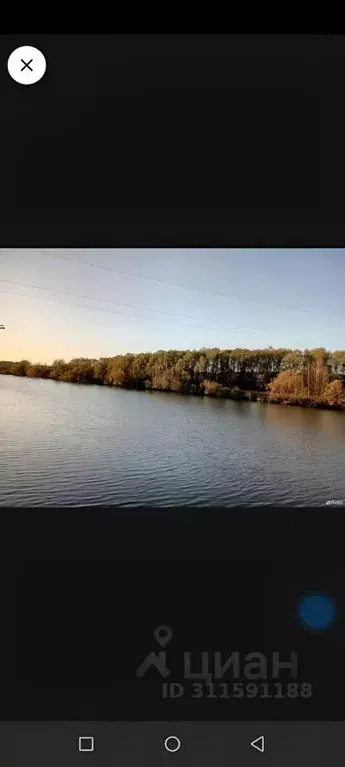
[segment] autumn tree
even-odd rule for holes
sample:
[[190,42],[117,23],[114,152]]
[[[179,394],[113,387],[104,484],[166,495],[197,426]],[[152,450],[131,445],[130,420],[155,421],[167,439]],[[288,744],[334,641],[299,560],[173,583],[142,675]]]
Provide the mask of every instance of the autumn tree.
[[134,355],[130,354],[124,355],[117,355],[109,360],[106,381],[109,384],[117,386],[130,386],[133,382],[133,377],[131,373],[131,365]]
[[322,397],[325,402],[331,406],[339,406],[345,408],[345,389],[340,380],[335,380],[328,383],[323,392]]
[[108,369],[108,359],[103,357],[96,361],[93,366],[94,378],[95,382],[101,384],[105,383]]
[[329,362],[330,368],[332,375],[345,379],[345,351],[338,350],[331,353],[329,357]]
[[227,388],[216,382],[205,379],[203,382],[203,386],[204,392],[207,396],[216,397],[220,397],[225,398],[223,397],[229,396],[230,390]]
[[27,376],[28,372],[30,368],[30,362],[27,360],[21,360],[21,361],[13,363],[12,371],[12,375],[19,376]]
[[303,368],[303,353],[299,350],[295,350],[289,352],[283,357],[281,367],[281,371],[291,370],[295,372],[301,372]]
[[48,365],[40,363],[35,363],[30,365],[27,371],[26,376],[33,378],[47,378],[50,376],[50,372],[51,368]]
[[310,351],[311,360],[310,367],[310,395],[313,397],[320,397],[326,385],[328,384],[329,380],[328,355],[325,349],[321,348]]
[[67,365],[65,361],[66,360],[60,359],[55,359],[52,364],[50,373],[50,377],[57,380],[63,380],[63,376],[66,370]]

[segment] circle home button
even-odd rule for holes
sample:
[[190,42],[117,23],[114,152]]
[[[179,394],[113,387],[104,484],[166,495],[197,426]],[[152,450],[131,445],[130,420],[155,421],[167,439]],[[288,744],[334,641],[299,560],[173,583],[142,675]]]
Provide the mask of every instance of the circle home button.
[[164,740],[164,745],[167,751],[173,753],[179,750],[181,746],[181,742],[179,738],[176,736],[169,736]]

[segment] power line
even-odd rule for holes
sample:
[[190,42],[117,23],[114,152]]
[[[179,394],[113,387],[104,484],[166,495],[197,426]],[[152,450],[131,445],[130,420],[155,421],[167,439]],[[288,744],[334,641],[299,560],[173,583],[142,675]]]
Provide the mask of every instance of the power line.
[[[122,306],[166,315],[180,317],[184,319],[190,319],[198,321],[198,318],[193,316],[173,312],[165,311],[144,307],[139,307],[135,305],[113,301],[109,299],[103,299],[91,296],[87,296],[67,291],[45,288],[47,287],[10,280],[6,280],[0,279],[1,283],[11,284],[21,286],[32,288],[37,290],[41,290],[49,292],[55,292],[66,295],[83,299],[95,301],[103,303],[112,304],[118,306]],[[205,320],[208,322],[219,324],[228,324],[232,327],[237,327],[252,331],[259,332],[260,329],[241,325],[228,320]]]
[[319,313],[305,308],[295,308],[272,303],[272,302],[249,298],[245,296],[241,296],[237,294],[229,294],[206,290],[198,287],[194,287],[179,283],[141,275],[134,272],[122,270],[106,265],[102,265],[87,261],[80,261],[60,254],[52,253],[48,250],[36,250],[28,249],[32,252],[36,252],[50,257],[75,263],[118,273],[129,276],[133,276],[140,279],[170,286],[178,287],[195,292],[199,292],[224,298],[231,300],[232,299],[243,300],[252,303],[256,303],[264,306],[268,306],[289,311],[305,313],[314,316],[319,316]]
[[[97,264],[93,262],[85,261],[80,261],[60,254],[52,253],[48,250],[44,249],[36,249],[28,248],[29,252],[48,256],[56,259],[68,261],[80,265],[84,265],[129,276],[148,281],[175,287],[179,287],[190,291],[197,292],[224,298],[230,300],[234,298],[236,299],[258,304],[286,311],[303,313],[320,318],[320,312],[316,312],[303,307],[302,308],[287,306],[257,299],[250,298],[236,294],[226,294],[215,291],[211,291],[196,287],[189,286],[181,283],[177,283],[146,276],[138,274],[134,272],[122,270],[106,265]],[[338,318],[333,315],[333,319],[344,321],[345,318]],[[100,250],[106,250],[109,252],[114,252],[114,249],[109,249],[103,248]],[[7,253],[12,251],[7,249]],[[238,326],[243,328],[246,326]]]
[[[140,316],[129,315],[123,312],[118,312],[108,309],[84,306],[69,302],[60,301],[56,299],[37,296],[31,296],[27,294],[2,290],[0,290],[0,294],[17,296],[34,300],[46,301],[55,303],[66,306],[71,306],[80,309],[85,309],[91,311],[98,311],[128,318],[128,319],[141,320],[163,324],[173,325],[176,327],[183,329],[184,327],[188,327],[192,329],[220,333],[227,333],[233,335],[243,334],[243,331],[233,331],[229,329],[226,330],[222,329],[209,328],[204,326],[197,326],[188,324],[186,325],[182,325],[162,320],[158,320]],[[0,282],[8,282],[6,281],[0,280]],[[296,335],[296,332],[291,334]],[[41,288],[47,290],[49,289]]]
[[[17,292],[9,292],[11,291],[0,290],[0,294],[13,295],[35,300],[46,301],[88,310],[91,311],[98,311],[126,317],[130,319],[141,320],[152,322],[157,322],[160,324],[165,324],[176,325],[176,323],[162,320],[157,320],[145,317],[129,315],[122,312],[116,312],[112,310],[100,308],[82,306],[74,303],[60,301],[56,299],[40,297],[38,296],[31,296]],[[219,329],[209,328],[203,326],[185,325],[195,330],[199,330],[232,334],[240,334],[243,332],[239,331],[223,330]],[[177,324],[178,327],[182,328],[185,326]]]

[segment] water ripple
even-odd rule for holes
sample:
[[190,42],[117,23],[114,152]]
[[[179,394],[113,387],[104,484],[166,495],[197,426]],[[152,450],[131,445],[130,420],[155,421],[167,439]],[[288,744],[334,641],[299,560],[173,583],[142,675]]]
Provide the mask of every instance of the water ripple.
[[284,506],[324,505],[327,500],[345,499],[345,413],[224,401],[220,403],[214,400],[159,393],[151,394],[99,387],[89,387],[0,376],[0,506],[65,506],[98,505],[126,506],[149,505],[167,507],[173,505],[210,506],[277,504]]

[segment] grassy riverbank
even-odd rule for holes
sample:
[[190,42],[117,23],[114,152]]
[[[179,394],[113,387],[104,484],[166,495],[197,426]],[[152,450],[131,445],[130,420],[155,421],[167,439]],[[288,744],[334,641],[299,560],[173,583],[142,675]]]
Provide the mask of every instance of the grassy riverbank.
[[270,348],[261,350],[237,349],[233,350],[207,349],[181,351],[177,350],[159,351],[152,353],[129,354],[99,359],[75,358],[68,362],[56,360],[50,365],[22,360],[17,362],[0,361],[0,374],[44,378],[68,382],[84,383],[159,391],[171,391],[194,395],[267,402],[312,407],[321,407],[345,410],[345,351],[328,352],[324,349],[304,350],[306,351]]

